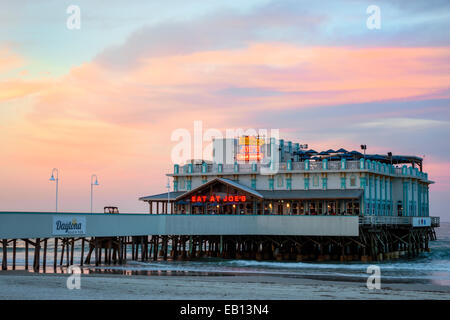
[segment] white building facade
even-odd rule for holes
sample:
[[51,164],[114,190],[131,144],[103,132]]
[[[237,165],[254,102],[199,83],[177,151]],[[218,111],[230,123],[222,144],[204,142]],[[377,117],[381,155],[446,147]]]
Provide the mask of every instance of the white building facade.
[[[258,147],[242,147],[240,139],[222,139],[213,141],[213,161],[191,161],[183,165],[175,164],[173,173],[168,175],[173,179],[172,206],[171,213],[228,214],[271,214],[294,215],[343,215],[429,217],[429,185],[433,183],[422,169],[422,159],[414,156],[402,156],[364,155],[356,151],[349,152],[343,149],[318,152],[314,150],[303,150],[300,144],[271,138],[267,143],[257,143]],[[226,205],[218,201],[212,201],[193,207],[188,196],[202,193],[215,194],[213,188],[215,184],[227,184],[226,193],[239,194],[244,193],[250,196],[246,202],[231,202],[226,204],[233,207],[229,210],[221,207]],[[140,198],[145,201],[164,201],[168,194]],[[218,187],[217,192],[224,194],[224,188]],[[210,190],[202,190],[202,186],[209,186]]]

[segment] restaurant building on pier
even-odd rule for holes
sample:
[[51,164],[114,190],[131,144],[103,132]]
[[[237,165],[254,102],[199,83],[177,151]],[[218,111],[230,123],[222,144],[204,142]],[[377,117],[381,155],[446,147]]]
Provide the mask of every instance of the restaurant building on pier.
[[199,160],[192,160],[182,165],[174,164],[173,173],[167,174],[172,180],[172,188],[171,192],[142,197],[139,199],[149,204],[149,213],[249,215],[322,215],[408,217],[429,217],[429,187],[433,182],[423,170],[423,159],[415,156],[366,154],[343,149],[322,151],[306,150],[305,145],[271,138],[267,141],[258,137],[242,137],[234,139],[220,139],[213,142],[213,161]]

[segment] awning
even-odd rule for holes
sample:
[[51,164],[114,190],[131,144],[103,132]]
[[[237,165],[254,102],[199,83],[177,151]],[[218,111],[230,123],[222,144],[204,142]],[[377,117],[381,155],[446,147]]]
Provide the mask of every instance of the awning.
[[[267,200],[299,200],[338,199],[357,199],[361,197],[363,193],[363,189],[340,189],[318,190],[276,190],[272,191],[264,190],[254,190],[247,187],[245,187],[245,192],[249,189],[255,194],[259,195],[259,198]],[[140,198],[138,199],[142,201],[168,201],[168,193],[159,194]],[[189,192],[170,192],[170,202],[174,201],[181,202],[181,199],[177,198]]]
[[[168,199],[168,193],[162,193],[160,194],[153,195],[142,197],[140,197],[139,200],[144,201],[167,201]],[[174,201],[176,197],[177,197],[185,193],[184,191],[180,192],[170,192],[170,201]]]
[[210,185],[218,182],[223,184],[228,185],[252,195],[258,198],[263,198],[263,196],[258,191],[251,188],[238,183],[232,180],[227,179],[223,178],[214,178],[214,179],[203,184],[187,192],[180,194],[177,198],[177,200],[180,200],[201,190]]

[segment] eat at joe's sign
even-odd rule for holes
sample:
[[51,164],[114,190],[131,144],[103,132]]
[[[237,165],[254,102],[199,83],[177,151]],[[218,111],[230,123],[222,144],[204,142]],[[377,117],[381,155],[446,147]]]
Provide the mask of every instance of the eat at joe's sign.
[[246,200],[246,196],[244,195],[228,195],[224,197],[217,195],[205,196],[195,195],[191,197],[191,202],[203,202],[201,203],[210,202],[245,202]]

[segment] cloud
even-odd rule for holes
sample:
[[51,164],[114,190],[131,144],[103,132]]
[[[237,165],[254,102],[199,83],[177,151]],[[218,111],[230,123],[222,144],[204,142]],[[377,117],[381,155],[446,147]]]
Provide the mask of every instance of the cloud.
[[291,39],[293,34],[297,37],[306,37],[324,23],[326,16],[322,13],[312,13],[302,7],[294,5],[289,1],[271,2],[266,5],[260,6],[248,12],[239,12],[235,10],[225,9],[194,19],[179,21],[171,21],[141,28],[133,33],[123,44],[108,48],[98,55],[95,61],[99,64],[115,69],[122,68],[136,67],[144,58],[191,54],[197,52],[232,49],[245,47],[251,42],[278,41],[287,40],[286,35]]
[[428,119],[406,118],[386,118],[362,123],[355,125],[362,128],[388,129],[427,129],[432,127],[441,126],[450,126],[450,121],[444,121]]
[[5,73],[8,71],[16,69],[22,66],[23,66],[23,59],[19,57],[19,56],[15,54],[8,48],[4,46],[0,46],[0,71],[1,73]]

